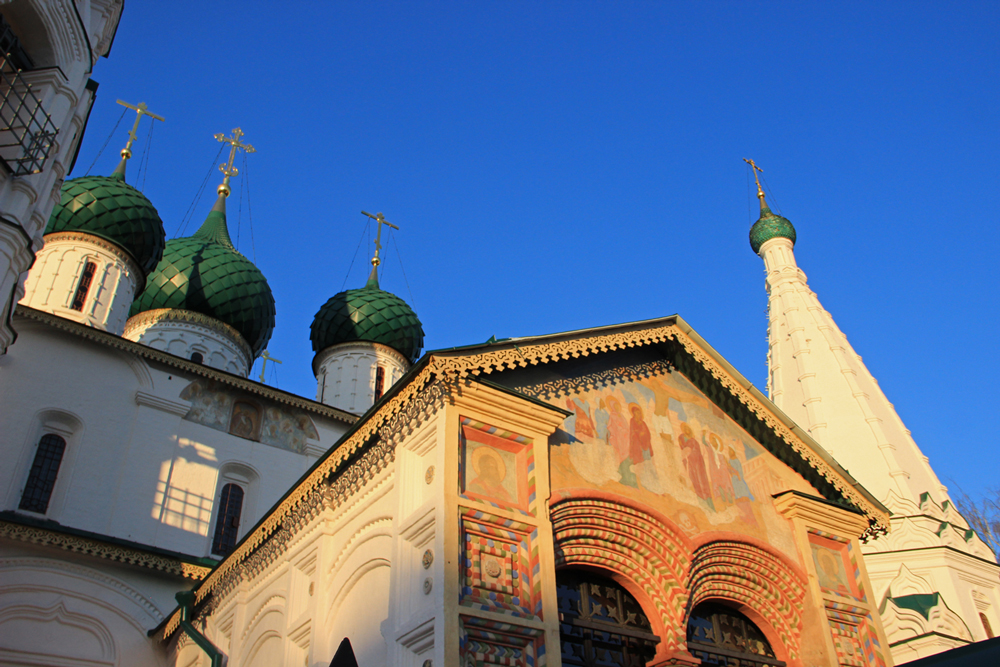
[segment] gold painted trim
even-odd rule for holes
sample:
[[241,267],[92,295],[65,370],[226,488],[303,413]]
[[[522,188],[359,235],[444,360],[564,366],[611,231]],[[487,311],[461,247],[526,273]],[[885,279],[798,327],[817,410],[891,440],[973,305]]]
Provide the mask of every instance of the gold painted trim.
[[0,520],[0,537],[33,544],[55,548],[155,570],[198,581],[204,580],[212,568],[185,562],[180,560],[127,547],[108,543],[93,539]]

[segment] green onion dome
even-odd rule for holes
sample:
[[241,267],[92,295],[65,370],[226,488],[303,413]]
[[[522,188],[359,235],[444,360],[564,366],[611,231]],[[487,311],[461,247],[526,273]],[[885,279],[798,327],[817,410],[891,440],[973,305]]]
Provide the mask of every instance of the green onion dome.
[[766,205],[762,205],[760,217],[751,228],[749,235],[750,243],[755,254],[759,254],[760,247],[767,241],[774,238],[788,238],[794,246],[796,239],[796,232],[791,222],[782,216],[772,213]]
[[236,250],[231,241],[226,224],[225,196],[221,195],[202,226],[193,236],[174,239],[167,243],[162,259],[148,279],[146,288],[133,302],[129,316],[156,309],[182,309],[196,312],[218,320],[235,328],[245,340],[255,357],[264,350],[273,332],[275,321],[275,303],[266,279],[256,266]]
[[45,230],[45,234],[76,231],[93,235],[114,244],[129,254],[136,262],[145,278],[162,258],[166,241],[163,224],[155,208],[141,192],[124,181],[124,160],[110,177],[88,176],[71,179],[62,185],[60,203],[55,207]]
[[424,333],[419,319],[407,303],[394,294],[381,290],[378,283],[377,272],[374,268],[365,287],[341,292],[330,298],[318,311],[311,326],[311,339],[314,352],[319,352],[336,344],[358,341],[380,343],[391,347],[413,363],[419,357],[423,344]]

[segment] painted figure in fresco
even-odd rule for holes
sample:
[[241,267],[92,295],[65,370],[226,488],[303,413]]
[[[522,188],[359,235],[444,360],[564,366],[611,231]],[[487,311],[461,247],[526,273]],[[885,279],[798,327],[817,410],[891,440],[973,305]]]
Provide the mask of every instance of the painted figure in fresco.
[[742,450],[742,443],[736,443],[734,447],[728,447],[727,452],[728,459],[727,463],[729,471],[731,484],[736,502],[744,522],[750,524],[756,524],[756,519],[753,512],[751,503],[754,499],[749,487],[744,478],[743,465],[737,450]]
[[607,400],[610,413],[608,420],[608,428],[607,443],[616,453],[617,462],[620,464],[628,458],[629,452],[629,425],[622,411],[621,403],[615,396],[609,396]]
[[591,420],[589,405],[580,402],[579,399],[567,399],[567,406],[575,415],[575,434],[577,438],[587,437],[592,439],[596,434],[592,418]]
[[721,440],[715,433],[707,432],[707,438],[710,452],[709,457],[709,470],[714,494],[716,511],[723,511],[734,503],[735,499],[730,475],[728,462],[723,455],[722,451],[723,447]]
[[690,425],[686,422],[681,422],[681,433],[677,440],[682,451],[684,464],[688,477],[697,496],[702,500],[712,504],[712,495],[704,459],[702,445],[694,438]]
[[830,549],[813,545],[813,551],[818,572],[819,583],[822,588],[835,591],[841,595],[850,596],[850,590],[848,586],[841,556]]
[[503,484],[507,474],[506,465],[501,457],[491,448],[487,446],[480,446],[473,451],[471,459],[473,469],[476,475],[466,486],[466,490],[473,493],[509,502],[513,500]]
[[230,434],[249,439],[255,438],[258,423],[260,418],[259,411],[253,406],[247,403],[237,401],[234,405],[229,430]]
[[[629,403],[629,409],[631,416],[628,426],[628,445],[624,458],[620,458],[619,471],[621,478],[621,483],[638,489],[638,480],[633,466],[644,462],[650,459],[652,455],[651,436],[649,429],[645,422],[641,407],[635,403]],[[620,405],[616,401],[617,409],[620,410]]]

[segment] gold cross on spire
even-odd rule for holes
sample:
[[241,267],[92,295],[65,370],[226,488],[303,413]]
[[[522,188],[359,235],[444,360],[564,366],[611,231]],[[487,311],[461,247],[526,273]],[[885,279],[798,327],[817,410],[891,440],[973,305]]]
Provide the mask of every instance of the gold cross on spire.
[[227,165],[220,165],[220,170],[224,175],[223,183],[218,188],[218,194],[228,197],[230,193],[229,181],[230,177],[239,174],[238,169],[233,166],[234,161],[237,149],[243,149],[247,154],[256,152],[255,148],[248,144],[241,143],[240,139],[243,135],[241,128],[237,127],[232,132],[232,137],[227,137],[221,133],[214,134],[214,138],[220,142],[229,143],[231,147]]
[[271,361],[275,363],[281,364],[282,362],[270,356],[269,351],[265,350],[261,357],[262,362],[262,366],[260,378],[260,383],[265,383],[265,373],[267,362]]
[[137,138],[136,132],[143,115],[147,115],[152,119],[161,121],[165,121],[164,117],[149,112],[146,103],[142,102],[135,106],[123,101],[119,99],[117,103],[129,109],[136,111],[137,115],[131,131],[129,133],[129,139],[125,147],[121,152],[121,157],[126,160],[132,157],[131,147],[133,143]]
[[761,209],[767,208],[765,201],[765,195],[761,187],[757,174],[757,172],[763,172],[762,168],[756,165],[752,159],[743,158],[745,162],[751,166],[753,170],[756,184],[758,190],[757,195],[760,201]]
[[362,214],[377,222],[378,227],[377,236],[375,242],[375,253],[371,261],[372,265],[377,268],[380,264],[379,254],[382,247],[380,241],[382,225],[384,224],[393,229],[399,230],[399,228],[386,220],[381,212],[380,212],[375,215],[362,211]]

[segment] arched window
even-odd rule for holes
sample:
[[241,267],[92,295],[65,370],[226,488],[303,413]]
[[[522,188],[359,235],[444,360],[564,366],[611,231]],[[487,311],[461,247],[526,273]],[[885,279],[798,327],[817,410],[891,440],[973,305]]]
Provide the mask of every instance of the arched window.
[[385,368],[381,365],[377,367],[375,379],[374,401],[377,402],[384,395],[385,375]]
[[636,599],[612,580],[583,571],[563,570],[557,572],[557,591],[560,625],[562,665],[578,667],[602,667],[614,665],[625,667],[643,667],[654,657],[660,638],[652,632],[651,624]]
[[192,361],[199,364],[203,363],[204,359],[203,354],[196,351],[191,354],[190,359]]
[[223,487],[221,495],[211,553],[225,556],[232,552],[237,542],[244,495],[244,489],[237,484],[229,483]]
[[785,663],[776,659],[775,654],[765,636],[755,624],[742,614],[731,608],[717,603],[705,602],[697,606],[692,612],[687,627],[687,638],[688,650],[693,656],[702,660],[702,665],[725,665],[729,667],[752,667],[775,666],[783,667]]
[[57,435],[49,433],[41,437],[20,501],[19,509],[42,514],[46,513],[66,446],[65,440]]
[[82,311],[96,270],[96,264],[92,262],[87,261],[82,272],[80,280],[71,304],[71,310]]

